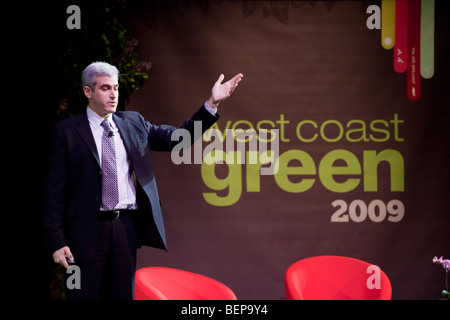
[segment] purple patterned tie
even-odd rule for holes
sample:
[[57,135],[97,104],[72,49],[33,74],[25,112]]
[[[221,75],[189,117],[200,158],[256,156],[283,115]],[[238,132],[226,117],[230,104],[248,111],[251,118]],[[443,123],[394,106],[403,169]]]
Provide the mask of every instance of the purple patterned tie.
[[102,167],[102,202],[104,207],[108,210],[113,210],[119,201],[118,187],[117,174],[116,155],[112,130],[108,121],[106,119],[100,124],[104,129],[102,137],[102,159],[101,163]]

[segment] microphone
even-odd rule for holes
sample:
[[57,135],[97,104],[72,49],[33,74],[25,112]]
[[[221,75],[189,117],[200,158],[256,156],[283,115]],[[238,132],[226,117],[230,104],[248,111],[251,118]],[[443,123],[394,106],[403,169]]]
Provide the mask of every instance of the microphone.
[[112,138],[110,137],[114,136],[114,132],[113,131],[109,131],[108,136],[108,138]]

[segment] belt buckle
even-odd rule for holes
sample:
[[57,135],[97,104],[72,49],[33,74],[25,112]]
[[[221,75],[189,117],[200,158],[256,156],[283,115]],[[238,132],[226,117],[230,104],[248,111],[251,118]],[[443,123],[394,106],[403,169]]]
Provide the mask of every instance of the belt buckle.
[[118,219],[120,215],[120,211],[118,210],[113,211],[113,213],[116,214],[116,217],[113,219],[116,220]]

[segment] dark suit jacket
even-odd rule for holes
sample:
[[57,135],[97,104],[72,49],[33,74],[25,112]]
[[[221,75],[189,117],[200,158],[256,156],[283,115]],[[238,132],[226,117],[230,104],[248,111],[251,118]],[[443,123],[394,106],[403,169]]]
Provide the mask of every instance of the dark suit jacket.
[[[69,246],[78,263],[86,263],[92,258],[93,246],[98,235],[98,214],[101,203],[101,167],[97,150],[86,113],[66,119],[56,124],[50,146],[44,190],[44,232],[48,249],[51,253],[65,246]],[[152,163],[151,150],[169,151],[178,143],[171,141],[172,132],[177,128],[168,125],[157,126],[150,124],[138,112],[124,111],[113,114],[113,118],[118,128],[137,180],[137,199],[140,214],[134,218],[136,231],[141,244],[166,249],[165,233],[159,198]],[[203,106],[178,128],[188,129],[194,142],[194,121],[202,121],[203,132],[218,120],[219,116],[213,116]]]

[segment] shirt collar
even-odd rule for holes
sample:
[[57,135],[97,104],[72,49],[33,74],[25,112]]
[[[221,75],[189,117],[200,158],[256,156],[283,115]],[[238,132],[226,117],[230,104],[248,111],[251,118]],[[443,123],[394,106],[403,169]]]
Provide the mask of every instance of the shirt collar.
[[[88,106],[87,109],[86,113],[87,113],[88,120],[91,125],[92,126],[97,129],[97,128],[101,127],[101,123],[105,120],[101,116],[96,113]],[[116,130],[116,126],[113,120],[112,114],[109,114],[107,118],[106,118],[109,122],[112,128]]]

